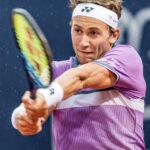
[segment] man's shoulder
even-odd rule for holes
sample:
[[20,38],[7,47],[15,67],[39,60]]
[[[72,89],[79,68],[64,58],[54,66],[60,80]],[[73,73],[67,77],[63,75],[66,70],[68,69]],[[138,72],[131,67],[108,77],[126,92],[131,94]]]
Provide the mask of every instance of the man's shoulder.
[[74,63],[75,57],[70,57],[69,59],[61,60],[54,60],[53,63],[55,65],[61,66],[72,65],[70,64]]
[[53,67],[53,77],[54,79],[59,76],[64,72],[68,70],[73,67],[74,59],[74,57],[70,57],[67,61],[67,59],[65,60],[53,61],[52,65]]
[[128,49],[130,51],[138,51],[131,45],[129,45],[125,44],[127,45],[123,44],[118,44],[111,48],[111,51],[121,51],[126,50],[127,53]]
[[139,56],[138,52],[133,46],[129,45],[117,44],[119,45],[116,45],[108,51],[106,52],[105,56],[107,57],[108,56],[119,57],[128,58],[132,57],[139,58]]
[[73,67],[74,61],[75,61],[75,57],[70,57],[70,58],[65,60],[61,60],[53,61],[52,65],[55,71],[56,70],[59,71],[57,70],[62,70],[63,72]]

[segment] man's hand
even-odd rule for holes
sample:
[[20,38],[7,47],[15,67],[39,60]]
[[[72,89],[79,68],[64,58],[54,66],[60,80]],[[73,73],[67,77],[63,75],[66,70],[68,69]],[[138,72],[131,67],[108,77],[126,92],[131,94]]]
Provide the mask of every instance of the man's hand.
[[28,91],[23,95],[22,100],[22,104],[13,111],[12,116],[12,121],[13,127],[17,129],[21,134],[26,136],[29,135],[33,135],[39,133],[42,129],[42,125],[47,119],[49,114],[55,109],[56,105],[55,105],[48,107],[47,103],[44,98],[42,94],[36,93],[36,99],[31,99],[31,93]]
[[40,132],[41,130],[42,132],[42,118],[39,119],[41,120],[35,121],[34,121],[31,119],[26,115],[22,115],[18,117],[17,118],[17,129],[22,135],[27,136],[34,135]]
[[34,99],[31,99],[31,93],[28,91],[23,95],[22,100],[22,101],[26,110],[28,116],[34,121],[39,120],[37,119],[42,117],[44,119],[43,121],[45,122],[49,114],[49,109],[47,104],[42,95],[38,93],[36,93],[36,99],[32,100]]
[[21,105],[14,109],[14,110],[12,114],[11,119],[13,127],[19,131],[22,135],[33,135],[39,133],[42,129],[42,123],[46,120],[43,118],[39,118],[38,120],[34,120],[30,118],[27,114],[23,103]]

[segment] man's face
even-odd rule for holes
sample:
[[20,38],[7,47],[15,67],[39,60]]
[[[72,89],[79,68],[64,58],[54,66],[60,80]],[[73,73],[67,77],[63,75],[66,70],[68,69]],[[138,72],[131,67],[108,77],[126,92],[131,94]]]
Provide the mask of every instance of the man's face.
[[98,20],[94,18],[82,16],[77,16],[73,18],[72,23],[71,33],[73,46],[74,49],[78,60],[81,63],[79,64],[84,64],[100,58],[104,55],[105,52],[109,50],[112,46],[112,45],[116,40],[117,39],[116,35],[110,34],[110,30],[109,26],[99,20]]

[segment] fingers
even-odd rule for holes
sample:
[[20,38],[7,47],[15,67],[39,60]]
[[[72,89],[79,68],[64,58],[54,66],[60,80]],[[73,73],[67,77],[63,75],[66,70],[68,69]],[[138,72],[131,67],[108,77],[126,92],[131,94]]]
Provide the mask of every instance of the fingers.
[[15,118],[19,121],[17,121],[18,125],[18,127],[29,127],[36,124],[36,121],[32,120],[30,117],[26,116],[22,116]]
[[35,122],[32,120],[27,116],[21,116],[16,119],[18,119],[17,124],[17,128],[19,132],[23,135],[27,136],[28,135],[33,135],[39,133],[42,129],[42,123],[40,122]]
[[21,134],[25,136],[32,135],[39,133],[42,129],[42,124],[45,123],[46,120],[48,116],[48,108],[47,104],[43,98],[44,97],[40,94],[37,94],[36,98],[34,101],[31,97],[31,92],[27,91],[23,96],[22,98],[22,102],[23,102],[17,110],[15,112],[17,113],[14,113],[15,117],[14,115],[15,120],[14,121],[16,128]]
[[46,119],[42,117],[43,118],[40,118],[41,125],[42,123],[43,125],[46,121]]
[[25,103],[27,103],[27,105],[30,101],[31,99],[32,101],[31,96],[31,92],[30,91],[26,91],[23,96],[22,98],[22,102]]
[[22,131],[18,131],[24,136],[29,136],[34,135],[40,132],[42,130],[36,131],[31,131],[33,132],[26,130]]
[[26,91],[22,98],[22,102],[23,102],[25,108],[28,115],[32,120],[37,121],[38,119],[39,118],[44,117],[46,119],[48,116],[48,106],[43,96],[37,92],[36,94],[36,98],[33,100],[31,97],[31,92],[27,91],[27,93]]
[[42,130],[42,126],[41,126],[37,128],[28,128],[22,127],[24,128],[19,128],[18,130],[21,134],[25,136],[34,135],[38,133]]
[[[36,94],[36,98],[34,99],[31,98],[31,94],[28,90],[27,93],[26,91],[22,98],[22,102],[23,102],[26,108],[32,111],[37,111],[35,110],[41,109],[41,105],[42,106],[46,106],[45,107],[47,106],[43,105],[45,102],[43,96],[40,94]],[[42,107],[44,110],[45,108]]]

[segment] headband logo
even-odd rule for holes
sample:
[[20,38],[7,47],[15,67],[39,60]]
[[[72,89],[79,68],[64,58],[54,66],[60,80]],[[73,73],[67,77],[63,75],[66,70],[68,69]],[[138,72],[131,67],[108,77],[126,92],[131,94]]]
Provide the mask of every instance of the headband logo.
[[87,12],[88,13],[94,9],[95,8],[91,7],[86,6],[80,10],[82,11],[80,12]]
[[113,21],[111,22],[117,23],[117,21],[110,15],[109,14],[109,19]]

